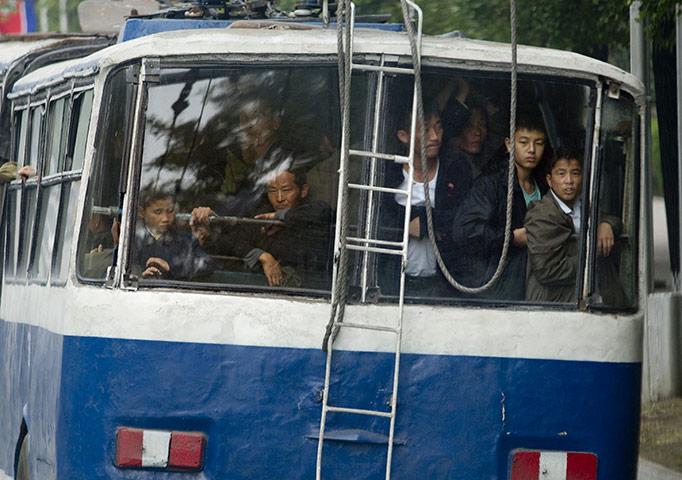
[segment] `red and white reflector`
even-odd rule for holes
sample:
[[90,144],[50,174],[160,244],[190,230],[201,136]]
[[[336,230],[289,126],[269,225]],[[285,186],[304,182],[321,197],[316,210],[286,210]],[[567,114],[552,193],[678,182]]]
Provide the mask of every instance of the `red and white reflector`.
[[119,427],[116,436],[116,443],[115,466],[123,468],[149,468],[186,471],[193,470],[200,470],[203,465],[203,453],[205,442],[205,437],[204,433],[137,429],[125,427]]
[[513,454],[510,480],[597,480],[597,455],[590,453],[564,452],[549,451],[518,451]]

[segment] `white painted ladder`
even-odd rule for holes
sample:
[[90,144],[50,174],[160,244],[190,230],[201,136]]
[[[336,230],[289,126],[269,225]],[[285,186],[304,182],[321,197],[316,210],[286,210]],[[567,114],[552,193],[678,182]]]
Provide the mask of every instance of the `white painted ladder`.
[[[407,190],[377,186],[376,162],[385,161],[408,165],[408,178],[413,178],[415,138],[417,129],[417,90],[413,93],[409,156],[394,155],[378,152],[378,139],[381,119],[379,113],[383,104],[383,83],[386,74],[414,75],[414,68],[385,66],[385,59],[382,54],[379,66],[349,62],[350,74],[353,70],[375,72],[377,76],[375,103],[373,115],[373,135],[371,151],[349,149],[347,140],[342,141],[338,207],[335,243],[335,257],[333,277],[332,306],[338,301],[337,282],[347,282],[347,272],[339,272],[339,258],[352,250],[362,252],[361,289],[361,302],[366,301],[370,253],[376,253],[401,256],[399,297],[396,322],[393,326],[376,325],[343,321],[343,307],[339,315],[338,309],[333,319],[332,332],[326,344],[327,348],[326,368],[317,456],[316,479],[322,480],[322,460],[327,413],[331,412],[388,418],[390,422],[386,462],[386,480],[390,480],[394,440],[400,358],[402,338],[405,281],[412,194],[411,184]],[[359,409],[347,406],[333,406],[329,404],[329,396],[334,335],[341,328],[350,328],[391,333],[395,335],[395,350],[392,391],[389,411]],[[375,220],[375,203],[380,193],[386,193],[406,196],[402,241],[387,241],[371,237]],[[345,197],[353,189],[367,192],[364,235],[360,237],[348,236],[342,239],[342,223],[346,217],[341,214],[342,205],[348,205]],[[347,176],[348,163],[351,158],[370,158],[370,174],[367,184],[349,183]],[[348,58],[352,59],[353,36],[355,9],[351,2],[351,17],[345,28],[350,28],[350,40],[339,45],[339,55],[346,52]],[[417,51],[421,53],[422,11],[415,3],[407,0],[407,4],[417,15]],[[341,97],[342,113],[350,108],[350,98]],[[343,121],[343,138],[348,139],[349,121]],[[348,83],[352,75],[348,74]]]

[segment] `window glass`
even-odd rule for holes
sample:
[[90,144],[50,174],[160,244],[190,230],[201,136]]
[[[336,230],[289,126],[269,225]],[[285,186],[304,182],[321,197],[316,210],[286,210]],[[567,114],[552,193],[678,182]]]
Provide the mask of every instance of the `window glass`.
[[50,119],[49,123],[50,127],[49,140],[50,144],[49,149],[49,155],[47,158],[47,164],[44,169],[44,175],[51,175],[60,171],[65,145],[65,138],[68,122],[66,115],[68,111],[67,106],[67,99],[61,98],[50,104]]
[[595,265],[595,286],[591,301],[591,305],[615,308],[636,306],[637,278],[636,272],[637,216],[638,206],[636,185],[638,184],[638,119],[634,103],[623,95],[618,99],[607,97],[604,102],[601,133],[600,166],[598,174],[598,200],[595,213],[597,217],[594,249],[596,254]]
[[[336,171],[339,134],[338,100],[335,68],[304,67],[266,69],[179,69],[162,71],[159,84],[149,86],[138,208],[132,252],[131,272],[148,284],[166,280],[199,282],[245,288],[249,286],[313,290],[327,290],[331,282],[332,207],[336,202]],[[191,231],[187,216],[199,206],[218,218],[202,228]]]
[[[415,151],[415,174],[411,180],[402,165],[383,163],[377,173],[386,187],[412,192],[405,290],[407,301],[457,301],[556,302],[577,304],[576,290],[581,224],[579,219],[574,223],[557,214],[561,221],[551,225],[551,229],[563,229],[563,240],[556,245],[562,250],[560,265],[543,250],[545,236],[556,237],[554,233],[532,227],[533,240],[526,241],[525,220],[531,202],[538,203],[548,191],[547,168],[555,150],[568,148],[580,167],[589,154],[594,108],[594,91],[584,85],[521,78],[519,83],[514,187],[511,222],[512,231],[517,230],[518,239],[510,246],[502,276],[488,290],[475,294],[464,294],[450,285],[440,271],[427,232],[426,207],[418,133]],[[506,212],[508,157],[506,142],[509,126],[509,79],[505,77],[442,74],[435,71],[424,74],[425,142],[430,202],[432,206],[435,239],[443,259],[453,277],[466,287],[479,287],[487,283],[497,269],[503,246]],[[410,144],[412,83],[399,77],[387,85],[387,106],[383,123],[383,148],[390,153],[407,154]],[[400,256],[379,254],[374,265],[368,262],[367,287],[386,300],[395,300],[400,284]],[[378,213],[378,239],[400,242],[404,228],[406,194],[385,192],[381,197]],[[527,272],[530,242],[535,268]],[[541,208],[561,208],[547,199]],[[582,203],[575,202],[575,211],[582,212]],[[526,283],[527,274],[536,276],[533,282]]]
[[43,110],[42,107],[36,107],[31,109],[30,118],[31,116],[30,133],[29,155],[27,163],[35,168],[39,168],[40,163],[39,163],[42,158],[41,151],[41,132],[42,134],[41,127]]
[[67,276],[74,234],[75,220],[77,209],[78,190],[80,186],[80,181],[72,181],[60,185],[61,189],[61,197],[59,205],[59,213],[53,260],[51,279],[51,283],[60,285],[65,283]]
[[26,154],[26,145],[28,126],[29,126],[28,117],[29,112],[27,108],[15,114],[15,132],[19,132],[16,134],[15,143],[16,146],[14,154],[14,159],[19,166],[24,165],[24,161]]
[[126,156],[126,136],[132,117],[135,84],[126,82],[127,70],[121,70],[108,81],[104,97],[105,101],[100,121],[108,127],[98,132],[96,154],[90,174],[86,204],[81,227],[78,251],[78,275],[83,279],[91,281],[103,281],[107,268],[112,265],[117,241],[117,229],[122,186],[125,182],[122,175],[122,169]]
[[37,280],[42,281],[46,280],[50,271],[54,241],[59,210],[59,202],[60,198],[61,184],[57,184],[40,188],[41,203],[39,221],[37,229],[36,246],[30,277]]
[[72,126],[71,135],[73,135],[73,144],[70,148],[69,157],[71,160],[70,170],[78,170],[82,169],[84,160],[87,136],[92,108],[93,93],[91,89],[78,95],[75,100],[73,107],[73,117],[77,122],[75,126]]
[[7,280],[14,279],[19,229],[17,223],[18,215],[16,210],[17,206],[18,189],[14,186],[10,186],[7,193],[5,206],[6,210],[6,224],[5,237],[6,241],[5,262],[5,271],[4,278]]
[[[18,258],[17,257],[16,274],[16,278],[25,278],[31,253],[31,243],[33,236],[34,225],[38,192],[38,184],[35,180],[31,179],[23,185],[21,193],[21,209]],[[30,140],[29,149],[29,155],[27,163],[35,168],[38,168],[42,159],[42,125],[43,111],[42,107],[36,107],[31,110],[30,114],[31,122],[29,136]]]

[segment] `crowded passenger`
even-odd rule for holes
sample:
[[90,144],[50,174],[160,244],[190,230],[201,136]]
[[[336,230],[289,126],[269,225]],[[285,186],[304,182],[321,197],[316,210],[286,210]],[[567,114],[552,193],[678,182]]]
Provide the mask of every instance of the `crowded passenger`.
[[328,286],[328,275],[321,275],[326,269],[329,256],[329,236],[331,220],[331,207],[323,201],[307,201],[310,190],[304,170],[297,170],[284,170],[270,174],[267,189],[268,204],[254,218],[264,220],[279,220],[284,224],[258,225],[243,225],[238,228],[233,250],[236,255],[243,258],[245,266],[251,271],[262,271],[266,277],[269,285],[274,286],[324,288]]
[[163,191],[149,188],[142,192],[138,212],[139,219],[136,226],[135,235],[133,264],[139,267],[143,278],[190,280],[211,274],[213,270],[213,263],[211,258],[203,251],[196,238],[189,233],[178,231],[175,226],[176,203],[173,195]]
[[[570,302],[576,300],[576,274],[578,266],[578,240],[581,230],[581,197],[583,176],[582,157],[579,152],[563,148],[558,150],[548,163],[546,179],[550,190],[541,200],[530,204],[525,221],[529,254],[526,291],[526,300],[554,302]],[[598,225],[597,234],[597,253],[599,257],[609,257],[615,244],[615,232],[620,232],[622,225],[619,219],[613,216],[604,216]],[[610,286],[606,291],[614,291],[615,286]],[[618,284],[617,276],[612,276],[613,281]],[[600,270],[601,276],[605,269]]]
[[[486,283],[493,275],[499,262],[504,242],[507,197],[508,167],[478,178],[466,198],[456,212],[452,228],[452,238],[457,252],[468,264],[462,275],[455,277],[467,287],[477,287]],[[519,115],[515,137],[514,174],[511,227],[512,237],[505,268],[500,279],[488,290],[478,296],[496,299],[523,300],[525,296],[526,250],[526,231],[524,227],[524,220],[528,205],[531,201],[540,199],[546,187],[544,180],[535,178],[535,169],[542,160],[547,141],[544,124],[540,118],[529,114]],[[506,137],[505,144],[508,152],[511,148],[511,140]]]
[[527,236],[528,260],[526,291],[526,299],[535,301],[566,302],[574,301],[576,297],[575,287],[578,264],[578,239],[581,229],[581,198],[583,171],[580,155],[569,150],[558,149],[554,156],[548,161],[546,179],[550,190],[541,200],[533,202],[528,206],[525,222]]
[[485,108],[482,104],[474,103],[469,106],[469,117],[467,122],[457,136],[456,141],[457,149],[465,156],[471,167],[473,178],[480,176],[486,169],[487,161],[485,148],[488,130],[486,112]]
[[[388,166],[386,177],[386,186],[407,190],[411,185],[412,197],[409,232],[408,256],[406,270],[406,291],[408,295],[423,296],[441,296],[447,293],[449,286],[439,269],[428,235],[425,204],[424,179],[422,165],[426,164],[429,186],[429,194],[432,207],[434,232],[442,254],[451,268],[458,268],[452,262],[457,260],[449,251],[451,244],[450,239],[453,214],[455,210],[470,189],[472,176],[470,166],[462,155],[446,156],[441,155],[443,131],[439,109],[435,101],[424,100],[425,146],[426,158],[421,159],[421,147],[422,141],[420,129],[416,129],[413,178],[408,178],[408,166],[396,164]],[[387,226],[401,232],[404,222],[404,208],[407,196],[400,194],[394,194],[385,217],[390,222]],[[405,151],[409,151],[410,146],[411,108],[404,106],[401,114],[396,135]],[[398,267],[393,265],[395,272]]]
[[211,237],[210,243],[214,243],[221,232],[210,226],[210,216],[225,216],[250,217],[264,202],[263,194],[269,173],[275,171],[282,166],[292,167],[294,162],[303,163],[300,159],[296,159],[291,149],[283,146],[277,135],[281,125],[281,110],[275,107],[275,102],[267,97],[263,96],[245,101],[241,108],[239,120],[238,146],[229,149],[224,164],[224,171],[212,173],[220,180],[220,185],[213,185],[214,190],[208,192],[214,199],[211,206],[203,205],[192,210],[192,226],[195,231],[200,230],[202,244]]

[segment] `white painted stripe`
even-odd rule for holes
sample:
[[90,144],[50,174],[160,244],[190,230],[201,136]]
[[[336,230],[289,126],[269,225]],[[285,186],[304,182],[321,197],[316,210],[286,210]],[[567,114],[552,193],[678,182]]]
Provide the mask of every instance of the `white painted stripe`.
[[[130,292],[86,286],[54,288],[10,286],[4,289],[0,318],[16,322],[28,322],[58,334],[115,338],[312,349],[319,349],[330,312],[329,302],[311,300],[217,293],[197,293],[177,291],[144,291]],[[403,353],[610,362],[642,362],[642,315],[623,316],[598,314],[575,311],[547,311],[524,309],[488,309],[407,305],[405,309]],[[395,346],[393,334],[344,329],[339,334],[335,349],[391,352]],[[347,306],[347,321],[368,324],[389,325],[396,320],[396,307],[391,305]]]
[[142,467],[165,468],[168,464],[169,452],[171,436],[170,432],[148,430],[143,431],[142,462]]
[[540,452],[539,471],[539,480],[566,480],[567,458],[567,454],[564,452]]

